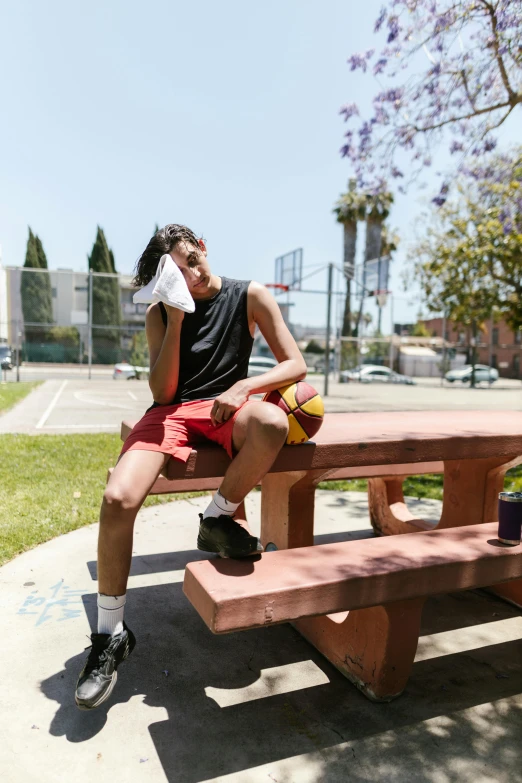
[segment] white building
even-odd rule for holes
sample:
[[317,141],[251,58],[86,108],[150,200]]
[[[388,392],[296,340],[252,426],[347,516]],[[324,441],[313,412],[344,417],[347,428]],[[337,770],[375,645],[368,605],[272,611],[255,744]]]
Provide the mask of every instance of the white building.
[[[68,269],[48,270],[52,296],[53,321],[55,325],[77,327],[81,342],[87,345],[88,337],[88,314],[89,274]],[[0,340],[15,346],[17,342],[17,330],[20,334],[21,342],[25,340],[21,292],[21,286],[23,267],[0,267]],[[132,297],[136,289],[131,286],[132,275],[118,275],[122,319],[121,346],[123,350],[131,348],[133,334],[145,325],[146,304],[133,304]],[[28,270],[26,274],[35,274]]]
[[440,377],[440,369],[441,355],[427,346],[403,345],[400,347],[399,362],[400,373],[414,377]]

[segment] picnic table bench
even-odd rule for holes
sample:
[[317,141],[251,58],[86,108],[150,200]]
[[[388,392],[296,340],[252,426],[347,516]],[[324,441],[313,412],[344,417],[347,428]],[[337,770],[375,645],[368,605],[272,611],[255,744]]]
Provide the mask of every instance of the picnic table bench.
[[[214,632],[236,631],[239,626],[222,621],[225,616],[243,617],[241,628],[258,627],[260,606],[265,625],[289,621],[371,699],[391,700],[405,688],[417,645],[422,607],[427,595],[489,585],[500,595],[522,607],[522,547],[514,550],[495,545],[498,497],[507,469],[522,462],[522,413],[497,411],[422,412],[329,413],[313,443],[283,448],[261,484],[261,540],[264,546],[272,542],[279,550],[248,561],[203,561],[187,566],[184,589],[192,602]],[[313,547],[314,495],[318,482],[338,478],[368,478],[368,498],[372,526],[381,538]],[[171,459],[150,492],[169,492],[217,488],[230,461],[222,449],[206,444],[193,451],[186,465]],[[443,511],[437,526],[411,515],[404,502],[401,485],[405,476],[431,472],[444,473]],[[134,422],[123,422],[122,439],[131,431]],[[254,604],[258,607],[247,625],[243,622]]]

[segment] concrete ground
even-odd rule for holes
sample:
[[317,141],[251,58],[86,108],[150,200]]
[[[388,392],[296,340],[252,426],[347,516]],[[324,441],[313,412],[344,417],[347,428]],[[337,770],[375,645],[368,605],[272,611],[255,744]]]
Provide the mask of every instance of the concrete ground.
[[[96,524],[61,537],[22,555],[0,569],[0,615],[4,631],[0,655],[3,673],[0,718],[0,780],[11,783],[147,781],[245,783],[335,783],[339,781],[398,783],[522,783],[522,672],[522,612],[482,592],[466,592],[427,601],[416,662],[406,693],[390,705],[372,705],[289,625],[219,637],[212,636],[181,592],[185,564],[202,556],[195,548],[197,513],[209,501],[205,497],[142,509],[137,520],[126,617],[138,640],[137,649],[121,669],[118,684],[108,704],[91,713],[78,712],[73,699],[74,684],[87,654],[88,636],[96,621]],[[122,418],[139,418],[152,401],[147,382],[115,381],[99,372],[92,379],[64,374],[46,382],[0,419],[0,433],[118,432]],[[490,389],[440,388],[438,381],[428,379],[414,387],[331,384],[326,410],[522,409],[521,385],[514,382]],[[372,535],[363,493],[317,492],[316,542],[323,543]],[[437,518],[441,504],[436,501],[410,502],[416,515]],[[253,492],[246,501],[254,529],[259,527],[259,493]],[[322,393],[322,378],[308,379]]]
[[[216,637],[211,634],[181,592],[185,563],[203,556],[195,548],[197,513],[209,500],[203,497],[140,510],[136,526],[126,619],[138,638],[133,656],[121,667],[117,686],[108,703],[90,713],[78,711],[73,701],[74,684],[87,654],[88,636],[96,621],[96,524],[62,536],[18,557],[0,569],[2,692],[0,718],[0,779],[6,783],[105,782],[252,783],[517,783],[522,780],[522,612],[478,590],[428,600],[417,657],[406,693],[392,704],[371,704],[289,625]],[[371,536],[364,494],[319,491],[317,501],[317,543]],[[415,514],[437,519],[441,505],[436,501],[410,502]],[[254,530],[259,528],[259,492],[247,497],[247,508]]]
[[[147,381],[115,381],[109,377],[96,376],[91,379],[69,378],[47,380],[11,410],[0,416],[0,433],[15,432],[31,434],[77,432],[118,432],[123,418],[139,419],[153,401]],[[522,410],[522,383],[514,381],[505,381],[502,387],[481,386],[475,389],[452,385],[441,387],[438,379],[420,379],[416,386],[377,384],[342,384],[330,383],[328,396],[324,398],[326,411],[423,410],[507,410]],[[311,376],[308,381],[323,395],[323,378]]]

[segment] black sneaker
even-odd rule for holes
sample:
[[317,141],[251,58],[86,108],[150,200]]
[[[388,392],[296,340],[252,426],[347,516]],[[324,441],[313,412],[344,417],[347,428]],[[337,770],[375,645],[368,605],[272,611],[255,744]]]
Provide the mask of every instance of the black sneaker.
[[197,541],[197,548],[203,551],[217,553],[224,558],[239,558],[255,554],[263,550],[257,538],[253,536],[241,525],[230,516],[224,515],[203,518],[203,514],[199,513],[200,525]]
[[95,709],[108,699],[116,683],[118,666],[129,656],[135,645],[136,641],[132,631],[123,623],[123,631],[113,636],[101,633],[92,633],[90,652],[86,663],[78,678],[75,694],[75,700],[78,707],[83,710]]

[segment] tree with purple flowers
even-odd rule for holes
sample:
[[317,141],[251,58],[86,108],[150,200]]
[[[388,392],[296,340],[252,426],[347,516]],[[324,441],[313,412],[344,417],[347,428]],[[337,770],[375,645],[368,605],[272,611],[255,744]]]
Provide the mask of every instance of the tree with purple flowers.
[[[401,179],[401,191],[426,167],[431,165],[435,146],[446,142],[450,152],[463,160],[471,155],[478,157],[493,150],[497,142],[493,133],[516,110],[522,116],[522,0],[388,0],[375,23],[374,32],[385,37],[385,46],[378,52],[374,49],[352,55],[348,60],[351,70],[372,71],[381,86],[373,99],[373,109],[371,118],[361,118],[359,107],[353,103],[343,106],[340,111],[347,123],[359,117],[359,128],[347,130],[341,154],[353,162],[359,187],[378,190],[393,178]],[[435,202],[441,205],[447,197],[448,186],[445,182]]]
[[505,154],[489,155],[484,163],[476,163],[465,169],[467,176],[457,183],[456,195],[439,208],[434,206],[423,227],[423,236],[410,250],[411,271],[423,291],[428,309],[434,312],[445,311],[449,320],[469,327],[475,342],[486,321],[503,317],[514,331],[522,330],[522,146]]

